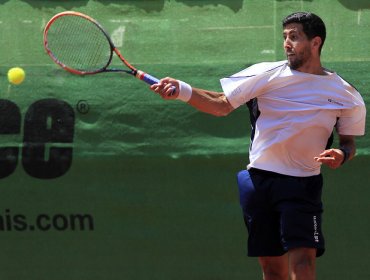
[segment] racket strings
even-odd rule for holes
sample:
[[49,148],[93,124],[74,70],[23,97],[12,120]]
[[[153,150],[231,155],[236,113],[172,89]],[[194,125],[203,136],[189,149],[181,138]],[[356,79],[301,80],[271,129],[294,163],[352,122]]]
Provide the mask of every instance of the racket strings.
[[67,16],[63,16],[55,20],[48,30],[48,47],[56,60],[68,67],[79,71],[88,72],[95,72],[104,69],[110,62],[112,54],[112,50],[109,42],[103,31],[93,22],[83,17],[72,15]]

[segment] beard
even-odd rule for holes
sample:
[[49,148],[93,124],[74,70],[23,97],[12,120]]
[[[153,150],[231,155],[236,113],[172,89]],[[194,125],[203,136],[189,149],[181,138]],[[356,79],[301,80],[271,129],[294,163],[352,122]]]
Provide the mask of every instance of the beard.
[[288,65],[292,70],[296,70],[300,68],[306,64],[310,59],[311,58],[311,54],[310,49],[306,48],[306,49],[298,53],[296,53],[292,56],[288,56],[287,54]]
[[294,59],[289,57],[288,58],[288,65],[292,70],[296,70],[300,68],[304,63],[303,59],[298,57]]

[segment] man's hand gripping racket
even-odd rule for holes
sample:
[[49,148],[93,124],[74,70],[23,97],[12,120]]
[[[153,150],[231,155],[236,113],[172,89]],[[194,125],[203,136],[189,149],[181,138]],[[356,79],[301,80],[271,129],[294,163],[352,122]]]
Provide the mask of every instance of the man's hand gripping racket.
[[[130,74],[143,81],[151,85],[160,83],[159,79],[135,68],[127,61],[115,46],[109,35],[97,21],[86,15],[78,12],[70,11],[55,14],[46,25],[44,31],[44,46],[48,54],[52,59],[56,63],[66,70],[74,74],[80,75],[95,74],[105,72],[124,72]],[[113,55],[114,52],[129,69],[123,69],[109,68]],[[176,95],[176,88],[168,84],[166,92],[168,97]]]

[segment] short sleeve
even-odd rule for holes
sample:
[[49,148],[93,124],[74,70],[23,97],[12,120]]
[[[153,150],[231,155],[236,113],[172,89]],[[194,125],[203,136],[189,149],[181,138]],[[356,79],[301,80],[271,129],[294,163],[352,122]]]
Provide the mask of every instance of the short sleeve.
[[226,96],[231,105],[236,108],[244,104],[250,100],[258,96],[259,93],[262,92],[263,87],[267,84],[269,79],[275,70],[282,67],[282,66],[286,65],[286,61],[282,61],[278,62],[269,62],[259,63],[251,66],[229,77],[224,78],[220,80],[221,85]]
[[342,135],[351,135],[360,136],[365,134],[366,109],[367,108],[363,105],[364,106],[356,106],[350,109],[346,109],[342,110],[341,115],[338,120],[337,125],[337,132]]

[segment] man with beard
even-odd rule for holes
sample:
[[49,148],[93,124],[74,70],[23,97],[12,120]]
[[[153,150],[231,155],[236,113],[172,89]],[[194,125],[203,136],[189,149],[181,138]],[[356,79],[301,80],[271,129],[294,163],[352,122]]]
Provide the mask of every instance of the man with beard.
[[[321,221],[323,208],[321,198],[323,181],[320,169],[323,163],[334,170],[354,157],[356,151],[355,136],[364,135],[366,110],[363,99],[356,89],[335,73],[324,68],[321,63],[320,55],[326,36],[325,23],[315,13],[297,12],[286,17],[283,21],[283,44],[287,60],[278,62],[269,62],[256,64],[230,77],[221,79],[222,93],[192,87],[185,82],[171,78],[164,78],[157,84],[152,85],[151,89],[166,99],[179,99],[201,111],[218,116],[225,116],[243,104],[248,104],[252,126],[249,157],[250,161],[246,169],[238,172],[238,182],[241,206],[248,231],[248,255],[258,257],[265,280],[293,279],[316,279],[316,258],[322,255],[325,249]],[[339,147],[330,148],[334,127],[339,137]]]

